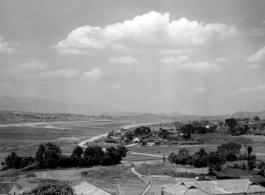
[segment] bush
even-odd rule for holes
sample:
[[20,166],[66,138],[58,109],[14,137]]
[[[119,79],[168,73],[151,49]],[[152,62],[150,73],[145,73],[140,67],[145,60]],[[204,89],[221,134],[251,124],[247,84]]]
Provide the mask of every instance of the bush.
[[70,185],[66,184],[50,184],[46,185],[43,185],[36,188],[31,191],[32,192],[26,193],[21,194],[23,195],[75,195],[74,190]]

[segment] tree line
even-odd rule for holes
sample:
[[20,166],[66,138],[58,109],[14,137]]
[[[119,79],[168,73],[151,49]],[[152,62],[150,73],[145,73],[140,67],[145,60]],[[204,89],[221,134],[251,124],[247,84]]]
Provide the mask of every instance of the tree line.
[[45,144],[41,144],[36,152],[35,157],[19,157],[15,152],[11,152],[11,154],[6,157],[4,162],[1,163],[4,170],[13,168],[18,169],[22,168],[35,169],[49,168],[53,169],[59,167],[63,168],[76,167],[89,167],[97,165],[109,166],[110,165],[119,164],[123,158],[125,158],[127,154],[127,148],[123,146],[111,147],[107,148],[104,150],[99,146],[89,146],[84,150],[79,145],[75,148],[70,156],[62,155],[62,151],[60,147],[50,142]]
[[225,143],[217,147],[217,150],[213,152],[208,153],[202,148],[197,152],[193,155],[190,155],[187,149],[183,148],[178,151],[178,154],[172,153],[168,156],[168,160],[172,163],[184,165],[192,165],[199,168],[202,167],[207,167],[207,166],[214,170],[218,171],[222,169],[222,165],[227,161],[247,160],[248,162],[248,167],[251,171],[255,166],[254,165],[256,161],[256,157],[255,155],[251,155],[252,149],[249,145],[247,153],[240,154],[241,145],[239,143],[229,142],[230,143]]

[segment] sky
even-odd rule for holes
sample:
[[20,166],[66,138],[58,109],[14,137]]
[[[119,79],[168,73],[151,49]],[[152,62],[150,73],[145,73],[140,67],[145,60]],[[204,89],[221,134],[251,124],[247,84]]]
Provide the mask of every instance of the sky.
[[74,0],[39,1],[27,0],[20,1],[8,0],[1,0],[0,5],[0,96],[41,98],[59,102],[72,102],[92,105],[117,111],[145,112],[154,113],[169,113],[177,111],[183,114],[209,115],[230,114],[239,111],[265,111],[265,0],[168,0],[164,1],[158,0]]

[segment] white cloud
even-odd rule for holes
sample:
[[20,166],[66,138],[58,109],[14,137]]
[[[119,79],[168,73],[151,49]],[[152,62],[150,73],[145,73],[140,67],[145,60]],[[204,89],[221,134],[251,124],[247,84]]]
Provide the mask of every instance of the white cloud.
[[88,54],[88,51],[84,50],[72,49],[60,49],[59,51],[58,49],[58,54],[61,55],[84,55]]
[[81,80],[86,81],[99,81],[105,73],[103,70],[100,70],[102,69],[97,67],[95,68],[90,71],[84,73],[81,79]]
[[221,57],[219,59],[218,57],[215,61],[215,62],[224,63],[222,62],[227,62],[229,61],[225,58]]
[[176,55],[185,54],[190,54],[194,52],[194,50],[192,49],[183,49],[181,50],[163,50],[162,53],[169,54],[178,54]]
[[176,57],[178,58],[172,57],[166,58],[160,61],[163,63],[166,64],[171,64],[171,65],[175,64],[179,64],[185,62],[189,60],[189,57],[185,55],[181,55],[181,56]]
[[7,42],[4,42],[4,41],[3,37],[0,37],[0,53],[14,53],[16,50],[10,46],[11,45]]
[[117,83],[110,86],[111,91],[112,90],[116,91],[121,89],[124,85],[119,83]]
[[80,76],[80,72],[76,70],[70,69],[60,69],[62,70],[52,71],[44,72],[39,75],[40,78],[47,79],[71,79],[76,78]]
[[262,48],[256,53],[252,55],[247,58],[247,61],[252,62],[260,62],[265,60],[265,46]]
[[258,69],[262,67],[260,64],[252,64],[247,67],[250,69]]
[[253,92],[261,92],[265,91],[265,85],[258,85],[260,86],[252,87],[243,87],[236,90],[235,93],[240,93],[238,94]]
[[30,59],[28,61],[21,64],[20,67],[21,68],[25,70],[44,70],[46,67],[45,63],[40,61],[37,61]]
[[127,20],[122,23],[118,23],[106,26],[102,28],[98,27],[85,26],[77,28],[70,33],[66,39],[58,43],[56,47],[59,51],[63,49],[103,49],[109,47],[128,48],[135,47],[140,48],[143,46],[152,46],[156,45],[168,47],[170,45],[174,47],[185,47],[193,45],[202,45],[207,43],[212,40],[216,41],[228,37],[236,35],[236,30],[233,26],[229,26],[225,24],[212,23],[208,24],[200,23],[196,21],[190,21],[184,18],[170,22],[169,14],[167,13],[162,14],[154,11],[148,13],[141,16],[138,16],[131,20]]
[[187,71],[196,72],[206,73],[215,72],[220,72],[222,70],[217,64],[206,62],[200,62],[198,63],[188,63],[177,67],[179,68],[179,69]]
[[139,61],[135,58],[130,56],[126,56],[124,57],[112,58],[108,60],[109,63],[116,64],[124,64],[128,65],[133,64],[137,64],[138,62]]
[[208,91],[209,90],[205,87],[199,87],[197,88],[193,91],[200,93],[204,93]]
[[57,44],[56,48],[60,50],[71,49],[83,49],[87,48],[102,49],[106,47],[101,43],[100,38],[99,36],[98,38],[98,34],[100,30],[100,27],[92,27],[88,25],[89,26],[86,26],[80,27],[72,31],[68,36],[66,40],[62,41]]

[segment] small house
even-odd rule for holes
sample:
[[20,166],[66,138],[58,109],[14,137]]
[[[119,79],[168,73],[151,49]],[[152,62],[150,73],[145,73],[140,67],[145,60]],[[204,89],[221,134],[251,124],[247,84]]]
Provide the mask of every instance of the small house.
[[133,140],[133,143],[139,143],[140,141],[141,140],[137,137],[136,136]]
[[260,172],[252,170],[245,170],[230,168],[227,167],[222,170],[218,172],[212,172],[207,174],[207,176],[215,176],[218,180],[229,179],[248,179],[253,182],[257,183],[263,186],[265,186],[265,179],[264,177],[260,175]]
[[107,138],[102,141],[105,141],[106,143],[110,143],[117,144],[118,142],[118,141],[114,139],[107,139]]
[[89,183],[85,181],[82,181],[82,182],[74,186],[73,187],[74,190],[76,195],[112,195],[112,193],[110,193],[100,188]]
[[18,195],[22,192],[23,188],[19,185],[14,182],[0,182],[0,195]]
[[153,142],[149,142],[148,141],[147,146],[155,146],[155,143]]

